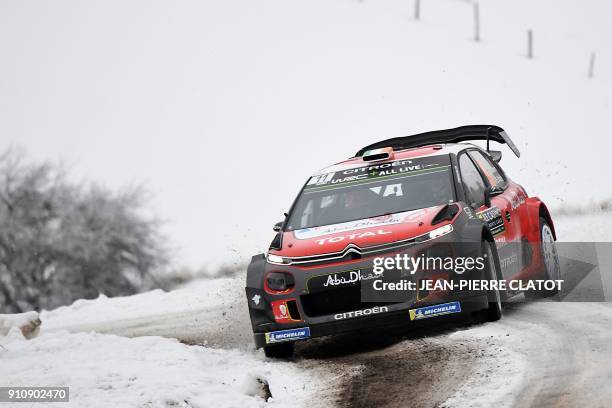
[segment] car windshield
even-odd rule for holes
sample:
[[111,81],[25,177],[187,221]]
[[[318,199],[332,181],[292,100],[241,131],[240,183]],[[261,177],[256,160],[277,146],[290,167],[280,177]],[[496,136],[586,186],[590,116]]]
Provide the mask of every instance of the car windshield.
[[343,170],[311,177],[298,198],[286,225],[288,231],[322,226],[375,217],[383,215],[430,207],[454,201],[454,192],[449,155],[440,155],[427,157],[401,160],[370,165],[363,167]]

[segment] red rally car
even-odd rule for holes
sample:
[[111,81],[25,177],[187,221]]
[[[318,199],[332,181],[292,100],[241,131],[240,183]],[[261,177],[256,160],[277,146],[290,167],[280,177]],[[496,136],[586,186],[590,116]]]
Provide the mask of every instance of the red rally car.
[[[371,290],[379,276],[375,271],[377,260],[407,254],[413,259],[431,257],[455,260],[469,256],[483,260],[483,268],[472,267],[466,272],[456,267],[451,272],[419,268],[408,273],[400,268],[395,282],[417,282],[426,278],[448,281],[458,279],[483,279],[509,281],[527,281],[535,279],[559,279],[559,262],[554,242],[556,238],[553,222],[545,204],[538,197],[529,197],[524,188],[509,178],[500,167],[501,152],[488,150],[491,141],[507,145],[517,157],[520,152],[502,128],[489,125],[473,125],[384,140],[363,148],[353,157],[324,169],[308,179],[284,220],[273,227],[276,234],[267,253],[254,256],[247,270],[246,293],[256,347],[263,347],[268,357],[287,357],[293,353],[295,341],[363,329],[374,329],[381,326],[404,325],[423,318],[441,318],[450,314],[469,313],[490,321],[500,319],[502,312],[502,301],[519,292],[507,289],[491,288],[476,290],[418,288],[402,292],[400,297],[388,293],[384,296]],[[467,142],[472,140],[486,140],[486,150]]]

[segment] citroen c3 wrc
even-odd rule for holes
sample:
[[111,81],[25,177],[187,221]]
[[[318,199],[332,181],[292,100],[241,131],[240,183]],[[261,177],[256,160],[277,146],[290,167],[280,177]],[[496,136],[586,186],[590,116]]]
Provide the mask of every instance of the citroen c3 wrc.
[[[406,325],[425,318],[443,319],[450,315],[469,314],[490,322],[502,317],[502,301],[518,292],[489,287],[485,290],[435,289],[424,290],[420,288],[402,293],[402,297],[377,296],[366,283],[374,281],[379,276],[375,271],[378,260],[407,254],[412,258],[437,256],[456,260],[470,256],[483,260],[481,269],[475,265],[467,272],[455,270],[435,271],[424,268],[408,273],[397,269],[402,282],[417,282],[425,277],[447,281],[460,277],[464,279],[514,280],[555,279],[559,277],[559,263],[555,245],[555,229],[547,206],[537,197],[530,197],[522,186],[511,180],[499,165],[503,152],[489,149],[491,141],[504,144],[519,158],[520,152],[502,128],[491,125],[472,125],[385,140],[363,147],[351,158],[328,167],[309,178],[283,220],[274,226],[275,235],[267,253],[254,256],[247,269],[246,293],[256,348],[263,348],[268,357],[288,357],[293,354],[295,342],[349,331]],[[470,143],[475,140],[486,141],[486,149]]]

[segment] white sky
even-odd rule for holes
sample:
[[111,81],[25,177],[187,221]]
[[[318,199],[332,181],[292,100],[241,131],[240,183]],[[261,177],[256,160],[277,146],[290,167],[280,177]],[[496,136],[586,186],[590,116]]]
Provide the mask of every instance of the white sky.
[[[519,162],[506,149],[503,163],[512,177],[553,205],[612,196],[603,165],[607,159],[612,77],[611,36],[612,5],[607,1],[481,0],[483,43],[471,43],[472,9],[466,0],[423,0],[421,22],[412,21],[412,0],[324,0],[72,1],[0,0],[0,148],[20,144],[36,159],[62,159],[72,165],[73,176],[117,187],[144,181],[155,195],[151,209],[167,221],[166,230],[177,251],[176,263],[194,266],[247,258],[270,243],[273,224],[281,218],[306,178],[317,169],[350,156],[363,145],[384,138],[471,123],[496,123],[506,128],[524,154]],[[528,62],[524,57],[526,28],[534,28],[536,60]],[[586,79],[589,52],[598,51],[595,80]],[[594,148],[587,156],[577,150],[572,140],[591,141]]]

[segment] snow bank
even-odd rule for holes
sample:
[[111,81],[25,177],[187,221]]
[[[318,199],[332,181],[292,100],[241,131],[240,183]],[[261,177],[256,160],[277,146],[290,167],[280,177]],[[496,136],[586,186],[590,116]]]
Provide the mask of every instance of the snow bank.
[[132,337],[154,335],[178,339],[185,342],[205,344],[225,348],[236,347],[244,349],[252,348],[252,339],[248,317],[248,309],[245,298],[243,278],[224,278],[218,279],[196,281],[183,288],[169,292],[157,290],[133,296],[109,298],[103,295],[94,300],[77,300],[71,305],[41,312],[42,332],[50,332],[60,330],[67,330],[71,332],[87,332],[92,331]]
[[12,327],[19,328],[24,337],[29,339],[37,336],[40,329],[41,321],[37,312],[33,311],[19,314],[0,314],[0,336],[8,334]]
[[[111,298],[102,295],[92,300],[78,300],[71,305],[40,313],[42,324],[39,338],[27,342],[15,328],[5,337],[0,337],[0,376],[3,386],[31,384],[70,387],[70,406],[121,407],[259,407],[264,405],[295,406],[315,405],[323,390],[335,382],[325,370],[316,368],[306,370],[299,364],[267,360],[261,351],[254,351],[243,290],[244,282],[240,278],[197,281],[184,288],[170,292],[156,290],[134,296]],[[13,325],[28,321],[25,316],[11,315],[5,321]],[[197,342],[201,345],[185,345],[181,341]]]
[[129,338],[92,333],[69,333],[65,331],[44,334],[28,342],[18,335],[0,336],[0,376],[3,386],[21,386],[29,384],[70,387],[70,406],[79,407],[222,407],[262,407],[265,402],[262,384],[268,384],[272,396],[267,403],[273,406],[303,406],[311,396],[303,390],[304,384],[308,384],[310,390],[316,389],[321,380],[310,376],[292,363],[266,361],[261,355],[235,350],[221,350],[182,344],[176,340],[154,337]]

